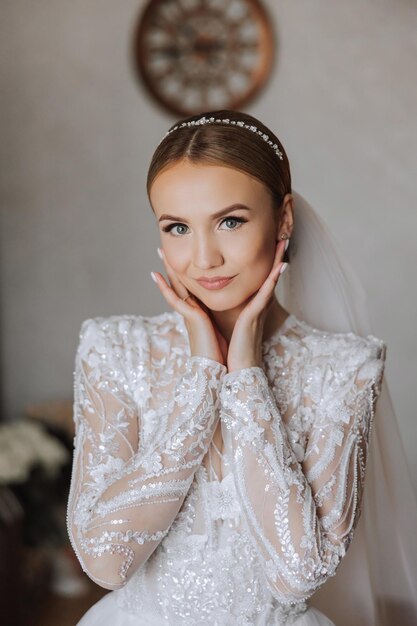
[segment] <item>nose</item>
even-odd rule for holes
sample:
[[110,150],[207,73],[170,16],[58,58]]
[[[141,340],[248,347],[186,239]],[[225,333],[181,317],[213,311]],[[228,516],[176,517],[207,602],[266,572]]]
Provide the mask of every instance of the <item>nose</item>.
[[196,237],[194,241],[193,252],[193,262],[194,266],[202,270],[205,270],[222,265],[224,261],[223,255],[215,238],[210,236],[204,235],[205,236]]

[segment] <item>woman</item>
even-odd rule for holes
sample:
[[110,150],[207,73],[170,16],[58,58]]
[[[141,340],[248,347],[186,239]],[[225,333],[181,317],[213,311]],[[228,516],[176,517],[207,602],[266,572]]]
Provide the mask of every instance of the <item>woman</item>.
[[[259,120],[242,112],[223,110],[190,117],[170,128],[157,147],[148,172],[148,195],[161,235],[160,253],[169,281],[158,271],[151,276],[172,310],[158,316],[117,315],[83,321],[74,374],[74,415],[76,431],[72,481],[68,506],[68,531],[75,551],[85,572],[102,587],[112,590],[83,616],[81,626],[180,625],[296,624],[300,626],[331,626],[332,621],[308,600],[337,572],[353,538],[360,516],[373,418],[383,379],[386,345],[378,337],[315,327],[293,312],[311,286],[287,284],[287,298],[294,310],[287,310],[276,298],[275,287],[299,251],[300,241],[293,237],[297,229],[297,207],[303,207],[302,197],[292,192],[289,162],[280,141]],[[315,291],[314,302],[337,296],[323,284],[323,292]],[[315,282],[320,290],[320,273]]]

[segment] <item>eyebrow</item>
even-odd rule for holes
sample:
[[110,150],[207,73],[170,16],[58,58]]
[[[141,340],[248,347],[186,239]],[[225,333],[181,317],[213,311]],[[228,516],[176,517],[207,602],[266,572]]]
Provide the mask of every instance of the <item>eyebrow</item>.
[[[237,203],[227,207],[212,215],[212,219],[215,219],[224,215],[232,211],[239,209],[250,211],[253,210],[248,206],[241,204]],[[180,217],[176,217],[168,214],[164,214],[159,218],[158,222],[165,220],[169,220],[176,221],[184,223],[187,223],[187,220]]]

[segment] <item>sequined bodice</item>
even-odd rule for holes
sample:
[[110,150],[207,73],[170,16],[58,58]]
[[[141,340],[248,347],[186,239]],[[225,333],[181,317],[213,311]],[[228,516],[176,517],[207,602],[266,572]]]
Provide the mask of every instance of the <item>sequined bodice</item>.
[[[152,317],[124,315],[84,320],[81,330],[74,371],[74,411],[75,429],[73,470],[68,508],[68,529],[72,544],[84,571],[99,584],[115,591],[119,606],[141,618],[141,624],[200,625],[289,624],[309,606],[307,600],[335,572],[352,539],[359,516],[375,403],[381,388],[386,348],[384,342],[374,336],[360,337],[351,333],[325,333],[290,315],[278,331],[263,343],[263,367],[251,367],[228,373],[225,366],[206,357],[191,356],[183,317],[174,312]],[[220,419],[224,453],[218,449],[212,438]],[[221,467],[221,481],[216,473],[215,467]]]

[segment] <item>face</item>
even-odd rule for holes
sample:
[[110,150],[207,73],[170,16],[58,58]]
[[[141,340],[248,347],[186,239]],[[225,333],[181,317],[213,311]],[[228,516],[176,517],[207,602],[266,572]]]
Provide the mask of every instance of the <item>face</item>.
[[[213,311],[222,311],[239,307],[258,290],[267,277],[272,267],[278,234],[277,216],[272,207],[272,200],[268,190],[259,180],[231,167],[201,164],[197,165],[183,160],[162,171],[153,182],[150,192],[150,199],[159,226],[162,248],[168,262],[187,289]],[[227,281],[213,280],[227,278]]]

